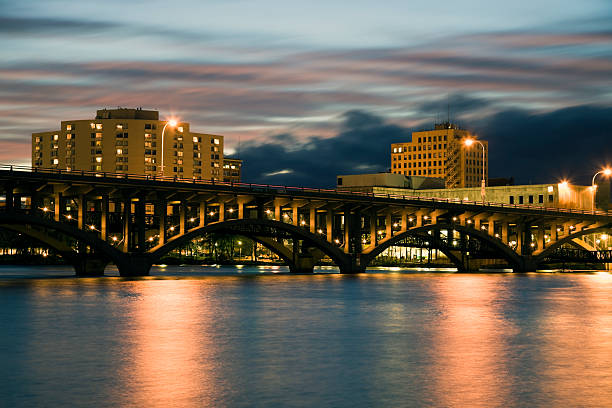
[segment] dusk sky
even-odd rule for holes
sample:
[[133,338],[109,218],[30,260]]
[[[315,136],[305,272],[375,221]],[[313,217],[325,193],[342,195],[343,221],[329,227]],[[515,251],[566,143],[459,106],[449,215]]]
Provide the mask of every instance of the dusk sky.
[[608,0],[540,0],[490,1],[480,0],[421,2],[397,1],[247,1],[235,0],[213,1],[10,1],[0,0],[0,162],[30,164],[31,132],[58,129],[60,120],[92,118],[98,108],[123,106],[159,110],[162,118],[174,115],[190,123],[195,131],[226,135],[226,153],[244,158],[244,181],[280,184],[333,186],[336,174],[384,171],[389,168],[389,143],[410,140],[410,131],[431,127],[436,120],[445,120],[449,101],[452,119],[491,142],[490,177],[515,177],[518,182],[553,182],[564,176],[585,184],[602,165],[612,163],[612,2]]

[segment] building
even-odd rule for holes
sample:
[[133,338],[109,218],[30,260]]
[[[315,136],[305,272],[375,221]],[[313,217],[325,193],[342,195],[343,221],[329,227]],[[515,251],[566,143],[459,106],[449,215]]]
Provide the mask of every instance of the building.
[[444,179],[438,178],[419,176],[406,176],[402,174],[386,173],[377,173],[373,174],[343,175],[337,176],[337,188],[340,189],[352,191],[369,192],[371,187],[389,187],[403,189],[423,189],[436,188],[434,189],[444,188]]
[[[565,182],[551,184],[486,186],[486,201],[490,203],[519,206],[523,205],[590,210],[593,208],[605,210],[612,208],[611,182],[601,182],[594,198],[591,186],[573,185]],[[379,175],[346,175],[338,176],[338,189],[386,195],[426,198],[434,198],[446,200],[477,202],[481,202],[481,187],[473,187],[449,189],[432,186],[419,180],[422,179],[433,179],[428,177],[402,176],[388,173],[383,173]],[[404,177],[408,180],[399,180]]]
[[228,182],[241,182],[241,176],[242,160],[236,158],[224,157],[223,163],[223,181]]
[[[468,147],[464,143],[466,139],[475,140],[474,136],[468,131],[461,129],[455,124],[448,123],[436,124],[433,130],[413,132],[411,142],[391,144],[391,172],[404,175],[443,178],[447,188],[459,188],[480,186],[483,178],[483,165],[485,183],[488,178],[488,142],[483,140]],[[482,149],[480,143],[484,146],[484,162]]]
[[32,167],[150,175],[160,175],[183,178],[209,179],[219,181],[223,179],[224,158],[223,154],[224,136],[193,132],[187,122],[168,120],[159,120],[159,112],[151,110],[118,108],[98,110],[94,119],[68,120],[61,121],[61,128],[57,130],[32,134]]

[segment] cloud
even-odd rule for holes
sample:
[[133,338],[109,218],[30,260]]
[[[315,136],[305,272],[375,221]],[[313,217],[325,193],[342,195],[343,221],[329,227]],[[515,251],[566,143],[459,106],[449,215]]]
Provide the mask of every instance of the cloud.
[[119,27],[119,25],[111,22],[91,21],[80,19],[65,19],[49,17],[18,17],[0,16],[0,33],[16,35],[45,34],[61,34],[89,33],[93,33],[115,28]]
[[[388,123],[379,116],[361,111],[349,111],[342,115],[339,132],[332,138],[312,137],[297,150],[275,142],[267,142],[261,143],[249,142],[241,150],[241,157],[244,161],[243,172],[245,181],[253,182],[318,187],[331,187],[335,185],[335,175],[364,171],[386,171],[388,167],[390,143],[409,139],[410,135],[407,129]],[[279,140],[286,140],[285,135]]]
[[[602,166],[612,164],[612,133],[612,108],[585,105],[536,114],[522,110],[504,110],[473,123],[470,130],[477,132],[482,138],[488,140],[491,151],[490,158],[490,177],[514,177],[517,183],[552,183],[565,178],[584,184],[590,184],[590,177]],[[245,181],[263,183],[318,187],[334,187],[336,175],[379,172],[388,171],[390,164],[390,143],[411,141],[411,129],[389,123],[379,116],[363,111],[349,111],[344,114],[337,134],[330,138],[311,137],[300,149],[294,150],[275,142],[258,143],[250,142],[245,145],[240,158],[244,160],[243,174]],[[287,139],[287,134],[283,136],[272,141]]]

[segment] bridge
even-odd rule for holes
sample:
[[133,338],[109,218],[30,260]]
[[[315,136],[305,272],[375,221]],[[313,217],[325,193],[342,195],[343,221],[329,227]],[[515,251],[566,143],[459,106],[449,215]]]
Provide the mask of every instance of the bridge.
[[276,253],[289,267],[292,272],[307,273],[324,258],[329,258],[344,273],[362,273],[375,257],[394,246],[413,246],[441,252],[461,271],[473,270],[487,264],[504,265],[516,272],[532,271],[546,263],[561,260],[565,248],[574,247],[578,252],[565,252],[572,260],[609,261],[609,253],[597,254],[582,238],[593,233],[609,233],[612,228],[612,212],[475,202],[322,189],[237,183],[225,183],[134,175],[6,167],[0,167],[0,227],[23,234],[52,249],[74,265],[77,275],[86,276],[102,275],[106,264],[115,263],[121,276],[143,276],[165,255],[197,238],[210,233],[228,233],[247,237]]

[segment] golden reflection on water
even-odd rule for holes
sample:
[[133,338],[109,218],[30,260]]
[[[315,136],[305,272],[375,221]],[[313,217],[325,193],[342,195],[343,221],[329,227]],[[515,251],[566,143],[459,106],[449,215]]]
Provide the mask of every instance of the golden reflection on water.
[[514,329],[500,317],[499,303],[504,294],[501,277],[480,277],[456,275],[443,279],[436,279],[432,287],[437,305],[443,313],[433,326],[429,356],[431,360],[430,372],[425,374],[431,379],[430,393],[433,405],[439,407],[494,407],[503,406],[512,400],[509,386],[513,381],[508,369],[506,354],[507,348],[506,339]]
[[538,382],[542,394],[559,406],[612,407],[612,379],[609,374],[612,363],[612,300],[608,296],[612,283],[612,275],[607,273],[598,273],[587,276],[580,276],[580,285],[559,288],[545,300],[547,304],[541,317],[541,330],[537,333],[540,341],[541,364],[538,368],[539,374]]
[[122,377],[125,387],[122,391],[123,406],[146,407],[178,407],[195,406],[210,407],[215,406],[215,365],[214,360],[216,346],[212,341],[213,320],[207,299],[211,286],[206,284],[196,284],[192,281],[184,281],[144,280],[131,283],[135,298],[129,299],[125,305],[125,312],[129,314],[131,322],[124,332],[119,334],[125,342],[123,351],[124,362],[118,375]]

